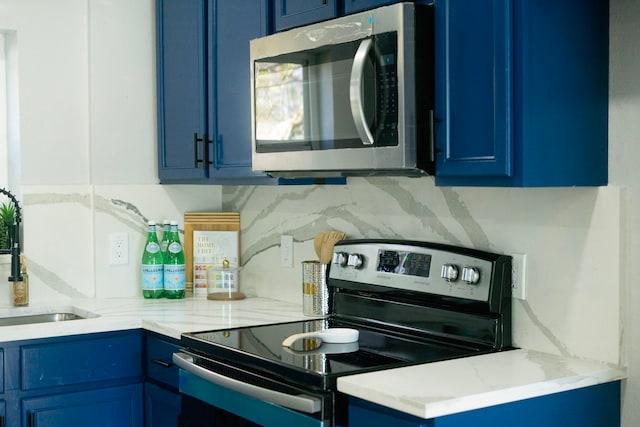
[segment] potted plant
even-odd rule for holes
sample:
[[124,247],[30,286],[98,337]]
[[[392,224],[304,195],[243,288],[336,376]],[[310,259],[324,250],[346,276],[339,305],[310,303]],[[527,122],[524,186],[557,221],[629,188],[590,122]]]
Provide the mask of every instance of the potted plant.
[[11,231],[13,226],[15,222],[15,205],[11,202],[6,203],[2,203],[0,206],[0,250],[7,249],[11,248],[13,236]]

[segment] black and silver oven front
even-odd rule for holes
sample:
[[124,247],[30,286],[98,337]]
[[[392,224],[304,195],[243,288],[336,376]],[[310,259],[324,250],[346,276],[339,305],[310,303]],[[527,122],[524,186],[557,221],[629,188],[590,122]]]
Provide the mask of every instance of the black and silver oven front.
[[[187,401],[191,408],[183,408],[182,423],[193,427],[210,425],[223,426],[220,418],[233,419],[228,425],[257,426],[303,426],[314,427],[346,425],[346,420],[335,420],[334,416],[342,414],[346,417],[346,408],[334,408],[334,402],[344,402],[344,399],[334,399],[335,391],[324,391],[305,389],[290,383],[284,378],[276,378],[249,372],[245,370],[185,349],[174,354],[173,361],[180,369],[180,392],[185,396],[189,396],[196,401]],[[214,425],[211,420],[205,421],[206,415],[217,417]]]
[[[193,416],[186,426],[290,426],[331,427],[347,426],[348,399],[338,391],[338,378],[342,376],[477,355],[511,348],[511,260],[508,256],[432,243],[383,240],[351,240],[336,243],[329,279],[331,314],[326,318],[182,334],[182,352],[174,354],[174,361],[180,368],[180,392],[184,395],[183,418]],[[353,328],[359,331],[358,342],[344,344],[317,343],[303,339],[300,347],[282,345],[286,338],[302,333],[316,332],[331,328]],[[192,404],[203,405],[209,410],[223,412],[211,416],[233,417],[234,422],[197,423],[204,418],[187,407]],[[350,263],[342,261],[357,258],[359,262]]]

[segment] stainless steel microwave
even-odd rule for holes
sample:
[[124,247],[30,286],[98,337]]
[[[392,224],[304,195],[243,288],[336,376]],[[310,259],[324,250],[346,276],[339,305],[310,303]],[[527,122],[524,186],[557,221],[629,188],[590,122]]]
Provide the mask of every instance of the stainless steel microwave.
[[284,178],[384,175],[420,176],[433,173],[434,161],[433,117],[434,97],[434,49],[433,6],[398,3],[392,5],[278,33],[250,41],[253,170]]

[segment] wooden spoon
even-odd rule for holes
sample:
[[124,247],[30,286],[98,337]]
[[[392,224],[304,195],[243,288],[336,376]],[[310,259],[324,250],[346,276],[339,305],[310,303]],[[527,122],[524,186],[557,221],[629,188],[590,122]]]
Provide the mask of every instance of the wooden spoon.
[[346,233],[335,230],[330,230],[325,233],[325,237],[322,244],[321,253],[319,257],[321,264],[330,264],[332,260],[335,243],[346,238]]
[[314,248],[317,256],[320,260],[322,250],[323,241],[325,237],[325,232],[320,232],[315,236],[314,241]]

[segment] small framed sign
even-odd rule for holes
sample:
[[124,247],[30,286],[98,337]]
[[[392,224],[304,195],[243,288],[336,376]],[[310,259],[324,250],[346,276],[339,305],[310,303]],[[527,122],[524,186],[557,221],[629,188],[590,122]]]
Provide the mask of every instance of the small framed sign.
[[186,269],[186,285],[187,291],[191,291],[196,295],[207,295],[207,269],[221,267],[224,260],[228,260],[230,266],[239,267],[240,261],[240,214],[236,212],[186,212],[184,218],[184,246]]

